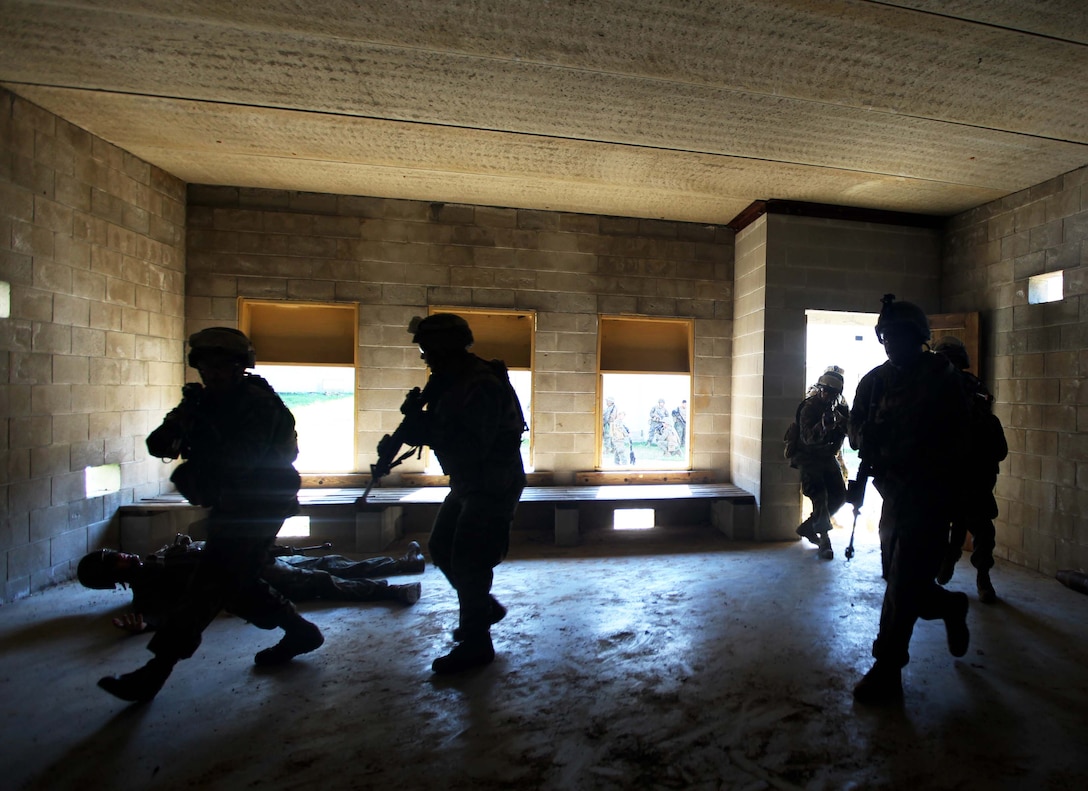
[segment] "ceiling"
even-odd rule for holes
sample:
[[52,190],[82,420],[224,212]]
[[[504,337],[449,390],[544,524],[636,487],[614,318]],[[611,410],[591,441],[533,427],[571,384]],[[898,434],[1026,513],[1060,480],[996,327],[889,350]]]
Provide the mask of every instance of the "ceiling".
[[606,0],[280,0],[276,2],[197,0],[85,0],[32,2],[0,0],[0,81],[6,88],[190,183],[311,191],[727,224],[754,201],[776,199],[949,216],[1088,164],[1088,4],[1082,0],[896,0],[737,0],[733,2]]

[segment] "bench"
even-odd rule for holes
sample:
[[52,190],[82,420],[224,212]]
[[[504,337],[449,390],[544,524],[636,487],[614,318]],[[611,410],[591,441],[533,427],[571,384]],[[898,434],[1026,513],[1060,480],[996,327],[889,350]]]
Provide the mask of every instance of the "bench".
[[[619,483],[613,484],[558,486],[526,486],[520,503],[552,505],[556,546],[578,545],[583,512],[602,509],[611,514],[616,508],[641,507],[702,501],[709,503],[712,525],[733,539],[750,539],[754,536],[755,498],[743,489],[727,483]],[[342,548],[353,543],[355,552],[381,552],[402,534],[404,508],[419,506],[438,507],[450,490],[445,486],[401,486],[372,489],[365,504],[362,500],[363,488],[308,488],[299,491],[300,515],[311,517],[311,541],[331,541]],[[119,507],[122,550],[143,554],[170,542],[177,532],[190,532],[190,526],[206,514],[206,509],[193,506],[178,494],[166,494]]]
[[[700,500],[710,501],[712,525],[731,538],[750,538],[754,536],[755,497],[731,483],[670,483],[636,484],[619,484],[559,486],[529,486],[524,489],[520,502],[550,504],[554,506],[554,529],[556,546],[573,546],[579,542],[581,510],[592,505],[603,505],[610,512],[617,508],[648,506],[670,502]],[[448,487],[397,487],[372,489],[365,503],[358,501],[357,541],[371,545],[391,542],[399,533],[398,523],[403,507],[422,504],[439,505],[449,492]]]

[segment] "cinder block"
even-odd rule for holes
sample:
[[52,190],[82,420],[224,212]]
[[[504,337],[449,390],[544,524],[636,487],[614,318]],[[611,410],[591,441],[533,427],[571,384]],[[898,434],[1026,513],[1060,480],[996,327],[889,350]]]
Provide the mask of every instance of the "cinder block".
[[732,500],[719,500],[712,503],[711,514],[712,525],[732,540],[755,540],[755,528],[756,506],[752,503],[738,503]]
[[381,552],[402,534],[403,507],[399,506],[391,506],[377,512],[356,512],[355,526],[356,534],[356,552]]
[[579,544],[579,509],[576,503],[560,503],[555,506],[555,546],[575,546]]
[[171,514],[167,511],[136,515],[122,514],[120,518],[120,551],[142,555],[150,553],[167,543],[172,542],[175,536]]
[[125,552],[143,555],[151,553],[174,541],[177,534],[182,533],[189,535],[196,540],[204,540],[206,536],[202,523],[208,509],[195,508],[175,508],[131,514],[121,513],[120,518],[120,549]]

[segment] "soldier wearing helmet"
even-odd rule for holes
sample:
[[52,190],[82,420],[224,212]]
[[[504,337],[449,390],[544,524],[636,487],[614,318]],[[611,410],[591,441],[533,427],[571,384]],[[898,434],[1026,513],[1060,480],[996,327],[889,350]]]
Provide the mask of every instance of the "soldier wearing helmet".
[[942,585],[950,581],[959,558],[968,532],[972,535],[973,545],[970,561],[976,570],[976,586],[981,603],[993,603],[997,597],[989,574],[994,564],[993,553],[996,535],[993,519],[998,516],[998,506],[993,493],[1001,461],[1007,456],[1008,448],[1000,420],[993,413],[994,398],[978,378],[966,370],[971,364],[963,341],[953,336],[945,336],[935,344],[934,351],[945,356],[957,370],[971,407],[968,462],[961,476],[963,492],[959,510],[952,520],[949,542],[936,579]]
[[126,701],[148,701],[158,693],[178,660],[191,657],[200,643],[202,632],[223,608],[239,614],[261,629],[283,628],[285,634],[279,644],[256,653],[257,665],[280,664],[320,646],[324,639],[318,627],[301,617],[290,602],[260,577],[283,519],[297,511],[300,478],[293,466],[298,451],[293,416],[266,380],[245,371],[255,363],[255,354],[247,336],[233,328],[212,327],[190,335],[188,361],[199,373],[204,385],[186,384],[181,402],[146,439],[149,453],[165,460],[184,459],[170,479],[190,502],[210,509],[206,522],[207,540],[184,598],[166,614],[164,622],[147,647],[155,656],[142,668],[119,677],[107,676],[98,681],[101,688]]
[[430,446],[449,479],[450,491],[435,518],[428,546],[434,564],[442,571],[459,596],[459,625],[454,631],[455,647],[446,655],[435,659],[431,669],[438,674],[456,673],[492,662],[495,656],[489,628],[505,615],[506,609],[490,594],[494,571],[508,551],[510,526],[526,480],[519,448],[525,424],[519,400],[510,383],[505,365],[498,360],[486,361],[467,350],[474,338],[465,319],[452,313],[438,313],[411,321],[409,330],[431,372],[421,397],[426,409],[406,418],[401,435],[406,444]]
[[811,500],[812,513],[797,529],[798,534],[819,547],[819,557],[831,560],[834,556],[829,536],[832,525],[831,517],[846,503],[845,469],[841,457],[841,449],[846,433],[849,410],[842,396],[844,384],[843,369],[834,365],[828,367],[811,388],[796,412],[799,431],[796,453],[790,459],[792,465],[800,470],[802,494]]
[[[418,582],[404,585],[391,584],[380,577],[424,573],[425,561],[416,542],[411,542],[406,553],[400,558],[380,557],[352,560],[340,555],[304,555],[289,547],[275,547],[275,554],[263,568],[261,577],[291,601],[297,603],[316,599],[359,602],[386,600],[412,604],[418,601],[421,586]],[[118,584],[132,590],[132,611],[112,621],[118,628],[134,633],[156,630],[168,613],[183,601],[197,565],[203,554],[205,543],[180,534],[174,542],[144,557],[105,548],[85,555],[77,565],[77,577],[84,587],[100,590],[114,590]],[[248,620],[249,612],[233,613]]]
[[848,432],[851,445],[872,468],[874,485],[883,498],[880,531],[883,573],[887,583],[877,637],[873,645],[874,665],[855,687],[854,696],[861,703],[886,703],[902,695],[901,668],[909,662],[908,646],[917,620],[943,619],[950,653],[958,658],[967,652],[969,636],[966,620],[968,601],[965,594],[946,591],[934,581],[948,540],[948,528],[959,494],[955,481],[963,466],[968,407],[957,373],[946,358],[929,350],[930,328],[925,312],[910,302],[896,302],[893,294],[885,296],[875,330],[889,360],[866,374],[860,381],[850,413]]

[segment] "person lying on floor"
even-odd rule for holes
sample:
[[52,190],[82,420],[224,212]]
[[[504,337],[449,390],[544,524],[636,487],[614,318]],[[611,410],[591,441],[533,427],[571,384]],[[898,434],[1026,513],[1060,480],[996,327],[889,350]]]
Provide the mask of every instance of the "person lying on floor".
[[[295,554],[292,547],[280,547],[262,572],[262,578],[290,600],[297,603],[316,599],[357,602],[391,600],[413,605],[420,598],[421,583],[391,584],[379,577],[422,573],[426,567],[419,543],[411,541],[404,555],[398,558],[382,557],[354,560],[341,555],[315,555]],[[180,535],[175,543],[144,557],[109,549],[89,553],[81,559],[77,567],[77,577],[84,586],[91,589],[112,590],[118,585],[131,588],[133,595],[133,611],[113,620],[114,625],[134,634],[156,629],[164,613],[168,612],[184,594],[203,543]],[[280,550],[292,554],[277,554]]]

